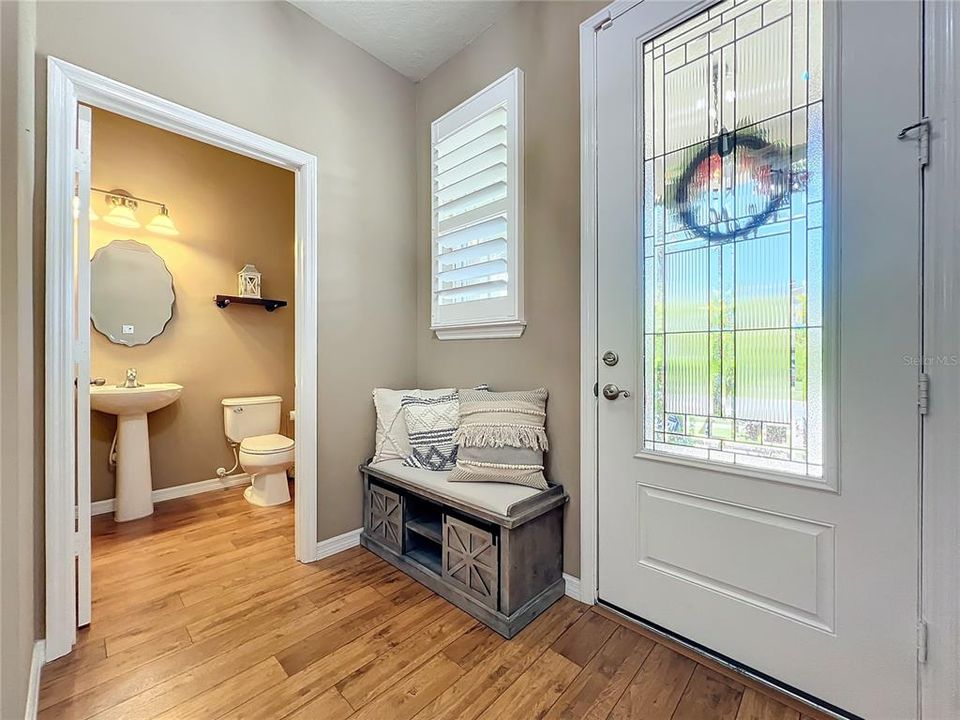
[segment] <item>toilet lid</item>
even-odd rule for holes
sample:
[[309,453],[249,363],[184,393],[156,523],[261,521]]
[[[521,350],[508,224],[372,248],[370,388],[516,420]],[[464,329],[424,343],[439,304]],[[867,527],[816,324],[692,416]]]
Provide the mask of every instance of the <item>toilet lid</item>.
[[242,442],[240,448],[241,451],[253,454],[268,454],[288,450],[294,447],[294,440],[279,434],[270,434],[266,435],[245,438]]

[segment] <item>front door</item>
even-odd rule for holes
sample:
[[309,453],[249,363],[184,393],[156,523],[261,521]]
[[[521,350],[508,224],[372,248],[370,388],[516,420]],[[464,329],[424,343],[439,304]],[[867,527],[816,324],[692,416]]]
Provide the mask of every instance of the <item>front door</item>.
[[733,0],[714,2],[643,0],[597,33],[599,496],[599,599],[844,710],[868,718],[917,718],[919,432],[918,395],[919,302],[919,172],[916,143],[896,139],[900,129],[917,121],[920,109],[920,3],[903,1]]

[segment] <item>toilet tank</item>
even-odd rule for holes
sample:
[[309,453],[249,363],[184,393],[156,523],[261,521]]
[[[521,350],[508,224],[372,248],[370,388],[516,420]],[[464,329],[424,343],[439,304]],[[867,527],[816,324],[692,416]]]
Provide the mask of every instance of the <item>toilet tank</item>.
[[224,398],[222,402],[224,417],[224,424],[225,434],[229,441],[237,443],[248,437],[278,433],[280,428],[280,414],[282,398],[276,395],[263,396]]

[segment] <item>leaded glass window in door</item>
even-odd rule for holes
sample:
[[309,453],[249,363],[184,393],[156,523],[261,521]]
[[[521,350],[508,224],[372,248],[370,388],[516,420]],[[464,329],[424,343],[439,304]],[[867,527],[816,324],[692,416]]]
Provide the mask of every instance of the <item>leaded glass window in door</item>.
[[823,475],[823,147],[822,8],[818,0],[725,0],[642,44],[643,251],[644,450],[815,477]]

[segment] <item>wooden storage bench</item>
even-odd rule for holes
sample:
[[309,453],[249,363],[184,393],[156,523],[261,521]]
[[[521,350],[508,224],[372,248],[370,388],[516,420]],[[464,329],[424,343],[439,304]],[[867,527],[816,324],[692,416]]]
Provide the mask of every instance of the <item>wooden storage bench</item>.
[[501,483],[456,483],[447,481],[448,473],[404,467],[399,459],[361,465],[364,489],[364,524],[360,543],[502,635],[511,638],[565,593],[562,572],[562,513],[568,497],[560,485],[552,485],[545,491]]

